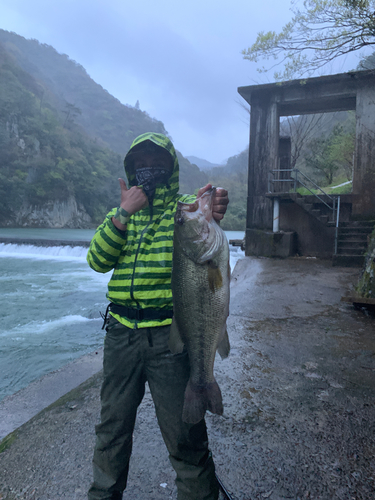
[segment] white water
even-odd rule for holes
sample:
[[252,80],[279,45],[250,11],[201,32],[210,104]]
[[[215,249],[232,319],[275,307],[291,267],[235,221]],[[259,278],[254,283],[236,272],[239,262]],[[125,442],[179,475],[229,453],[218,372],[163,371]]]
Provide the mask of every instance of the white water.
[[[107,304],[105,293],[111,273],[104,274],[96,273],[89,268],[86,261],[87,248],[79,246],[53,246],[49,247],[0,243],[0,400],[24,387],[34,380],[101,346],[104,335],[99,311],[104,312]],[[49,230],[42,230],[44,236],[37,236],[33,230],[12,230],[12,234],[6,230],[0,229],[0,237],[14,237],[74,240],[90,240],[94,231],[86,231],[85,235],[79,230],[53,230],[53,238]],[[231,247],[230,258],[232,271],[237,260],[245,256],[239,247]],[[228,239],[243,239],[243,232],[226,232]]]

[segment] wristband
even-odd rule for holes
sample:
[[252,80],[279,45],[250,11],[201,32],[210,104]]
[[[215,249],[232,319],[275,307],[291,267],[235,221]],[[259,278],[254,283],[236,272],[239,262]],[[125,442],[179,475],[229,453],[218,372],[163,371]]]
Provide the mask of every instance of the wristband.
[[130,219],[131,215],[125,210],[121,207],[119,208],[118,208],[116,213],[114,216],[114,218],[120,222],[121,224],[126,225]]

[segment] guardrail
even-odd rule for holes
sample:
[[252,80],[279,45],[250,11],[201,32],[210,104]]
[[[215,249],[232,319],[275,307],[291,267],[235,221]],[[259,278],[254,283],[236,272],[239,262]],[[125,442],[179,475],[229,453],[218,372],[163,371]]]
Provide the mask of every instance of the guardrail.
[[[329,209],[332,211],[332,221],[337,223],[338,228],[339,206],[339,197],[330,195],[327,193],[311,179],[305,174],[298,169],[294,168],[292,169],[277,169],[269,172],[268,183],[268,193],[285,193],[292,192],[296,193],[299,186],[303,187],[307,190]],[[280,186],[284,183],[285,189],[274,191],[274,185],[281,183]],[[313,191],[314,188],[319,191],[319,194]],[[289,172],[289,177],[284,176]],[[308,182],[313,187],[309,188]],[[322,198],[323,195],[325,199]]]

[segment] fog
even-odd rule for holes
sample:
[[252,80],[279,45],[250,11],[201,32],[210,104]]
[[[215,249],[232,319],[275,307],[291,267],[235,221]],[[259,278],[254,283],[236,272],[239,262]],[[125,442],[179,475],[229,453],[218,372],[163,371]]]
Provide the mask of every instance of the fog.
[[0,7],[1,28],[52,46],[60,53],[64,53],[83,66],[92,78],[123,103],[133,105],[138,101],[142,110],[163,122],[175,145],[185,156],[194,155],[219,164],[229,157],[239,153],[247,147],[249,132],[249,115],[237,102],[241,100],[236,87],[272,81],[272,73],[260,75],[256,70],[257,65],[243,59],[240,51],[253,44],[259,31],[278,30],[291,19],[290,0],[265,0],[261,2],[238,0],[218,2],[213,0],[180,2],[170,0],[134,2],[119,0],[96,1],[80,0],[56,0],[49,2],[42,0],[2,0]]

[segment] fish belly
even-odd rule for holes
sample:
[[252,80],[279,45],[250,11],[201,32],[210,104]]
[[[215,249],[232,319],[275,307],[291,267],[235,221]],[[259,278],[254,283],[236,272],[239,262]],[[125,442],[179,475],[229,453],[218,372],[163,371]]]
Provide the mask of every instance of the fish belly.
[[[226,331],[226,324],[229,308],[229,283],[228,260],[224,247],[221,258],[215,258],[219,265],[213,271],[208,264],[196,264],[175,247],[173,262],[172,285],[174,308],[174,321],[182,341],[187,349],[190,362],[190,379],[186,388],[183,415],[183,419],[190,423],[195,423],[201,420],[207,410],[219,414],[223,414],[222,398],[220,389],[214,377],[213,370],[216,351],[221,340]],[[219,288],[212,287],[212,272],[220,274],[222,279]]]

